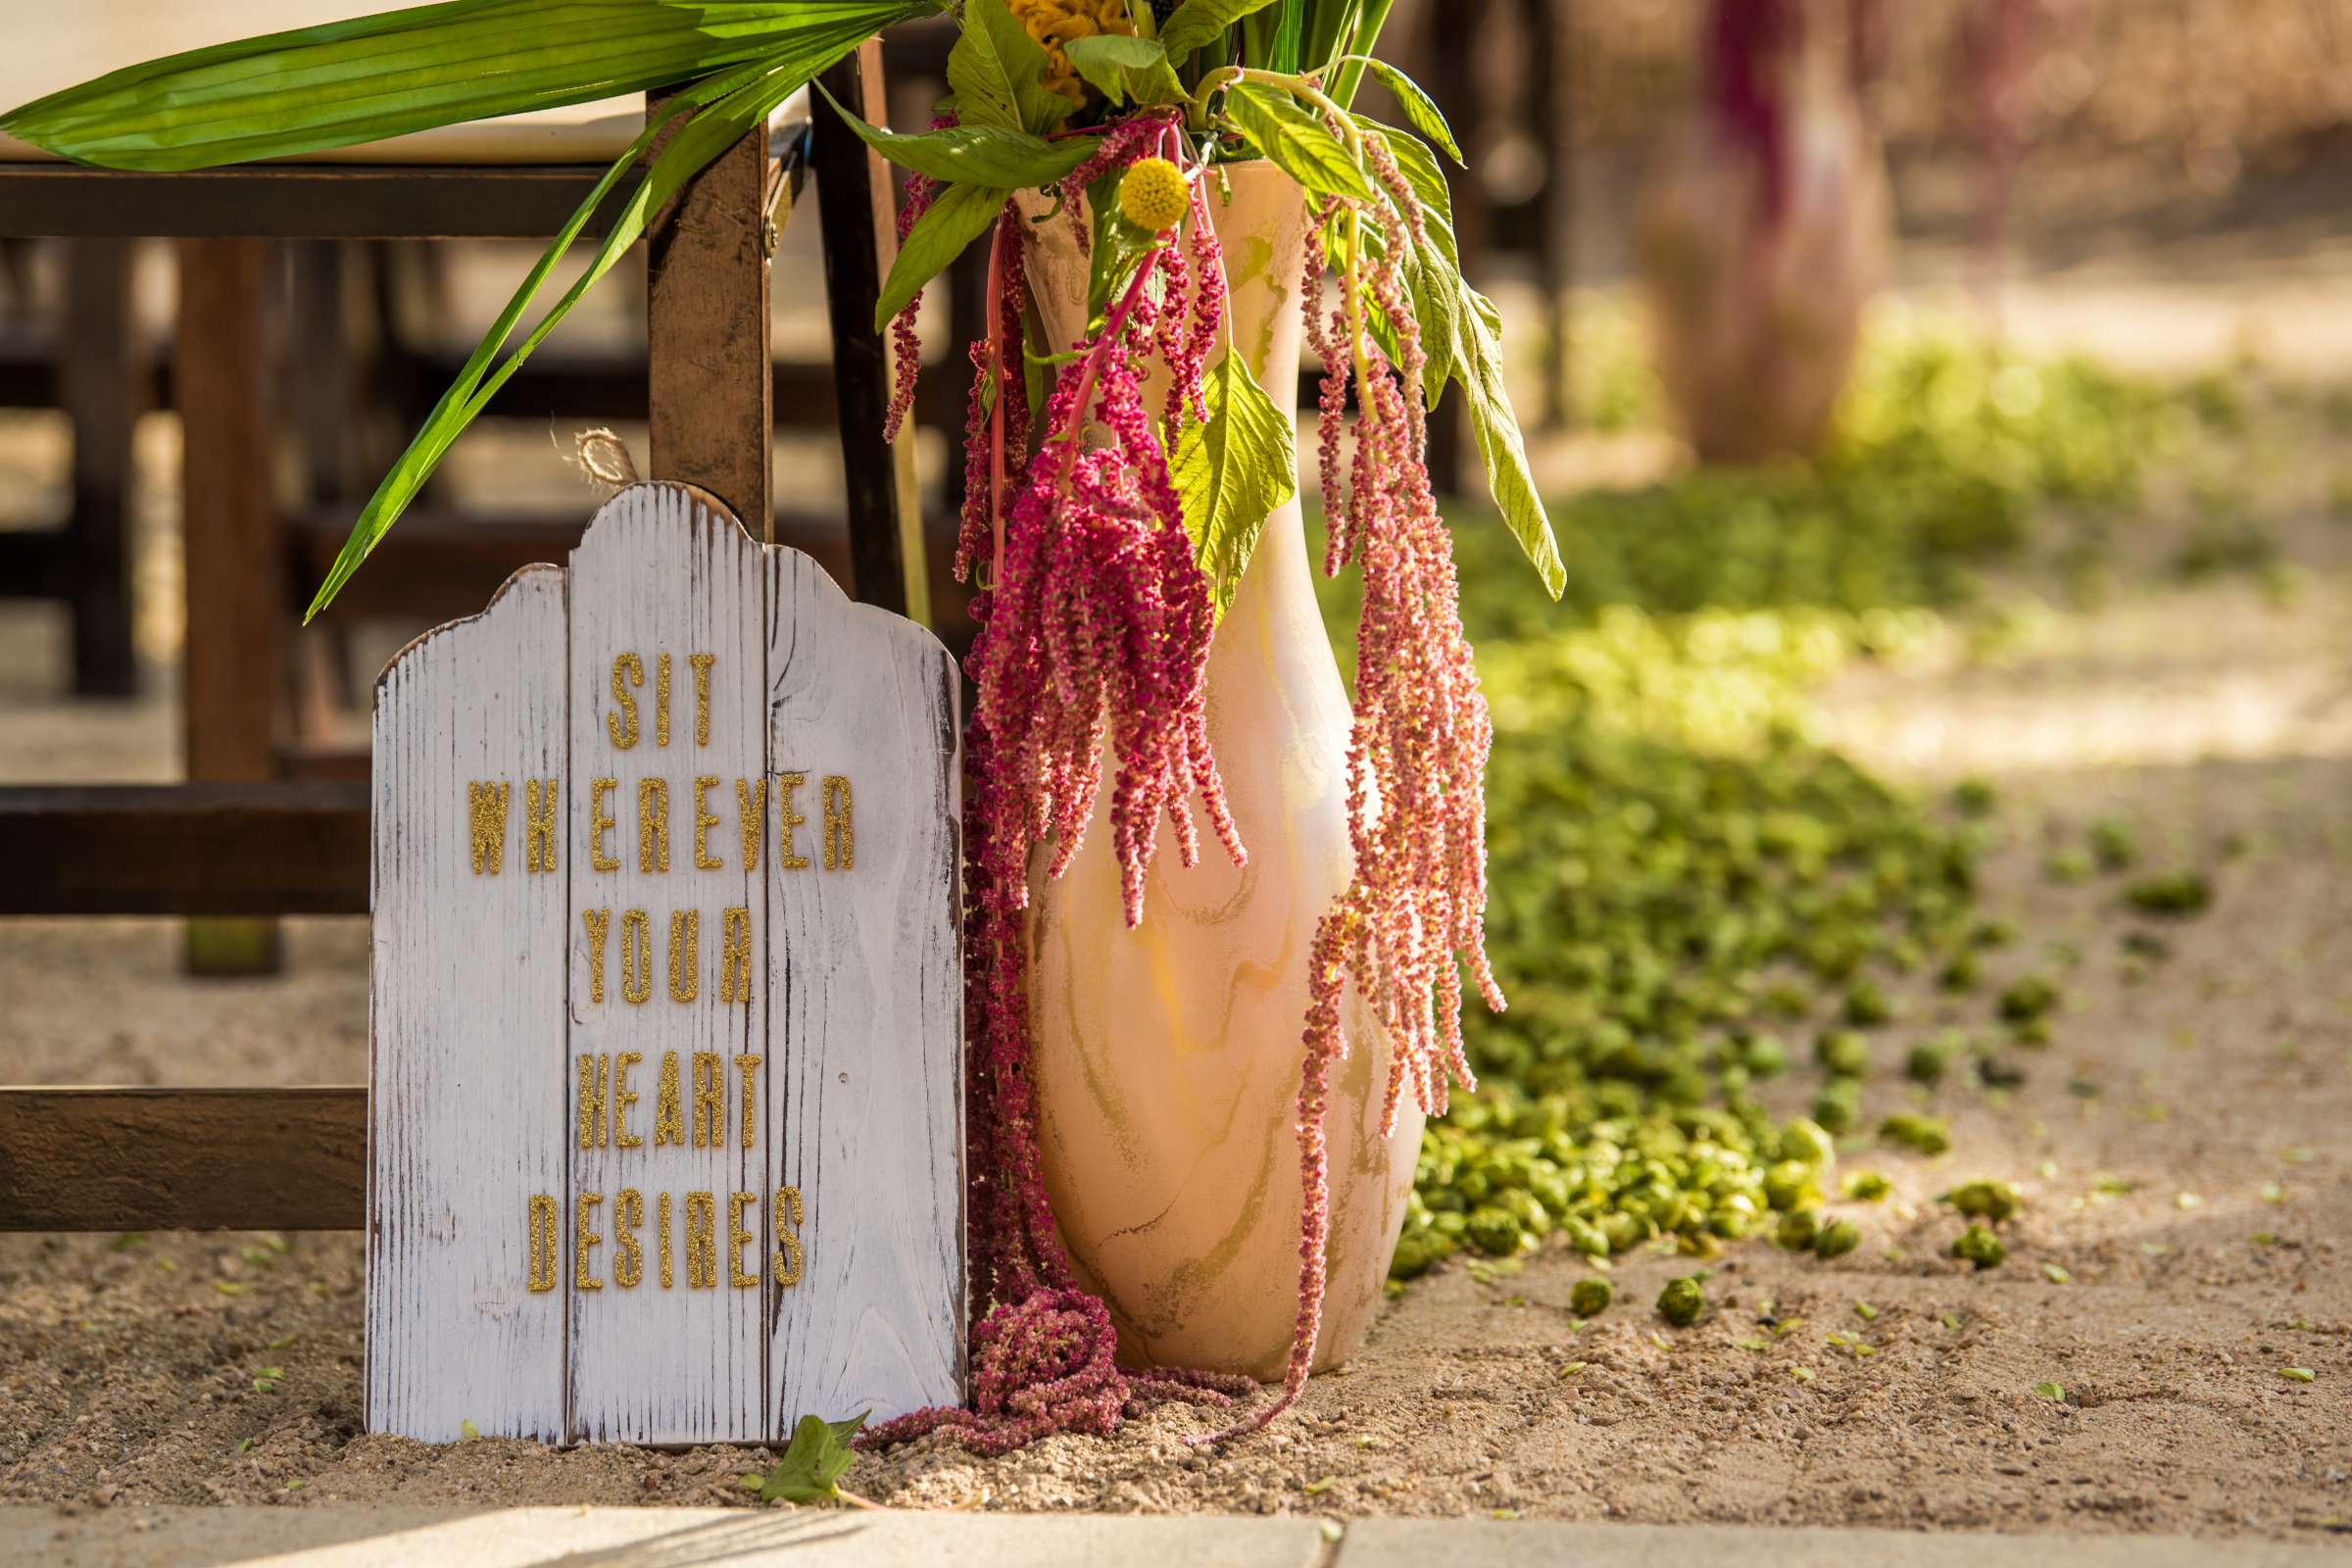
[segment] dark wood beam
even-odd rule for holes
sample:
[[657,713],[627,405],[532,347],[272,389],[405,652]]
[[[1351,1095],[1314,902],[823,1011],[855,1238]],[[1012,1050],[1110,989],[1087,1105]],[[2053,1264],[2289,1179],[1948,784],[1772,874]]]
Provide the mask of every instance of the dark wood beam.
[[135,1231],[188,1229],[352,1230],[364,1227],[367,1091],[362,1085],[288,1089],[0,1088],[0,1231]]
[[[811,171],[816,182],[848,503],[853,596],[922,621],[929,621],[929,590],[910,424],[896,443],[884,442],[883,429],[893,391],[887,341],[873,321],[881,285],[896,255],[894,187],[887,164],[850,129],[828,104],[813,115]],[[848,111],[877,122],[888,120],[879,44],[871,40],[823,75],[822,83]]]
[[[763,126],[743,137],[696,175],[658,216],[649,231],[648,343],[649,477],[694,484],[713,494],[762,538],[772,537],[770,448],[772,424],[768,266],[762,235],[765,213],[766,135]],[[660,107],[662,95],[653,95],[648,110]]]
[[366,782],[244,784],[12,786],[0,789],[0,915],[177,915],[361,914],[368,907],[368,796]]
[[[338,238],[548,238],[560,229],[606,171],[588,166],[388,166],[269,165],[169,173],[99,171],[62,164],[0,164],[0,234],[12,237]],[[588,234],[600,237],[609,226],[610,205],[591,220]]]

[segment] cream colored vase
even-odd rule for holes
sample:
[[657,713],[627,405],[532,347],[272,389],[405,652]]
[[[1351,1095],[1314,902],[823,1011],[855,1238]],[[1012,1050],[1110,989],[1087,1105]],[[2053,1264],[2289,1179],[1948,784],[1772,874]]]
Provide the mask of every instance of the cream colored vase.
[[[1106,808],[1112,792],[1106,775],[1083,851],[1059,880],[1033,873],[1032,1002],[1046,1187],[1082,1280],[1108,1300],[1126,1362],[1283,1376],[1297,1314],[1300,1223],[1299,1159],[1296,1132],[1309,952],[1316,924],[1351,874],[1344,785],[1350,709],[1316,605],[1300,510],[1294,500],[1272,514],[1211,650],[1207,728],[1250,863],[1237,869],[1202,820],[1200,863],[1183,869],[1171,830],[1160,828],[1140,928],[1127,928]],[[1333,1367],[1359,1348],[1377,1309],[1414,1170],[1423,1119],[1409,1099],[1388,1140],[1378,1134],[1389,1046],[1351,992],[1345,1016],[1351,1056],[1335,1071],[1327,1124],[1331,1193],[1328,1276],[1315,1367]],[[1300,364],[1298,282],[1307,223],[1298,186],[1267,165],[1232,168],[1229,199],[1208,191],[1232,287],[1233,339],[1261,384],[1287,402]],[[1064,345],[1082,330],[1086,269],[1063,218],[1031,230],[1030,285],[1051,335]]]

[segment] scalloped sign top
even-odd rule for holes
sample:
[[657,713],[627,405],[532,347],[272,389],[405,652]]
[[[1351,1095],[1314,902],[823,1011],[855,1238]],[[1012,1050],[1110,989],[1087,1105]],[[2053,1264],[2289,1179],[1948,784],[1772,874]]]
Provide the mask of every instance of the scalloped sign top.
[[602,507],[565,566],[526,567],[476,616],[430,631],[396,657],[377,684],[373,733],[371,1012],[366,1391],[368,1428],[441,1443],[475,1433],[576,1443],[785,1442],[802,1415],[885,1417],[962,1398],[964,1306],[961,998],[957,935],[959,687],[952,657],[923,627],[847,598],[807,555],[755,543],[712,497],[681,484],[638,484]]

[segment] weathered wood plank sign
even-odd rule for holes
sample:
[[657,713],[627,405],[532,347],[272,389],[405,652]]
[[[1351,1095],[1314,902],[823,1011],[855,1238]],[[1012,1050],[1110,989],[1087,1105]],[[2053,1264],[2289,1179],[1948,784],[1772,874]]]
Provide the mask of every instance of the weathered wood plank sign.
[[476,617],[435,629],[401,652],[381,676],[375,703],[367,1382],[368,1428],[439,1442],[480,1434],[657,1444],[784,1439],[801,1415],[892,1414],[961,1398],[964,1365],[956,672],[946,650],[919,625],[849,600],[804,554],[756,544],[714,499],[683,485],[639,484],[602,508],[565,567],[525,568]]

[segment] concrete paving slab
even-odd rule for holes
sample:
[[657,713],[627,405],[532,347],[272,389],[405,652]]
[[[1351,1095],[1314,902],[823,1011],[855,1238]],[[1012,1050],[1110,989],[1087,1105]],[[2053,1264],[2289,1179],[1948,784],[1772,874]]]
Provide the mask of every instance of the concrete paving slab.
[[121,1507],[65,1511],[47,1507],[0,1507],[0,1564],[65,1568],[403,1568],[444,1563],[470,1568],[1018,1568],[1062,1563],[1146,1568],[1311,1568],[1325,1551],[1313,1519],[1017,1515],[898,1511],[651,1508],[365,1509],[291,1507]]
[[1353,1521],[1336,1549],[1324,1544],[1314,1519],[630,1508],[376,1508],[233,1507],[0,1508],[0,1563],[80,1568],[396,1568],[446,1563],[471,1568],[1525,1568],[1554,1564],[1592,1568],[2339,1568],[2352,1562],[2352,1544],[2112,1536],[1931,1535],[1890,1531],[1458,1521]]
[[1428,1520],[1364,1520],[1348,1525],[1339,1558],[1340,1568],[2341,1568],[2352,1561],[2352,1545],[2179,1537],[2038,1536],[1724,1526],[1662,1526]]

